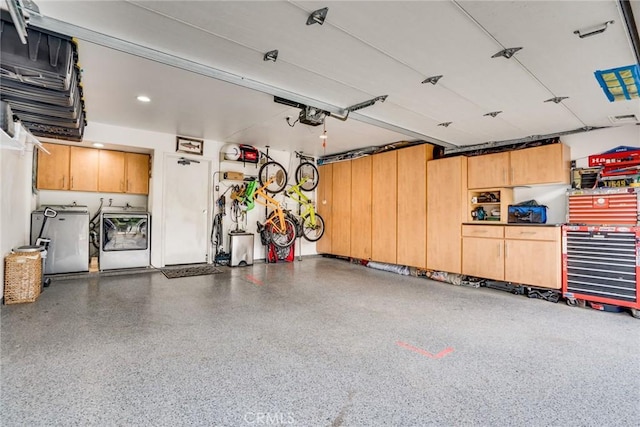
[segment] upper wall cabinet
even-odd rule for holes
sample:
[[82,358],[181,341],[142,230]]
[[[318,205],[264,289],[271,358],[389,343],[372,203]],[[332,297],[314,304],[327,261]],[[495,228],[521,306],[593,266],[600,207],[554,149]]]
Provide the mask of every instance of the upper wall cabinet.
[[468,185],[469,189],[543,184],[568,184],[570,179],[570,148],[564,144],[560,143],[537,147],[500,153],[468,157]]
[[99,150],[87,148],[71,146],[70,149],[70,182],[69,189],[75,191],[98,191],[98,175],[96,172],[98,169]]
[[126,182],[125,193],[134,194],[148,194],[149,186],[150,156],[146,154],[130,153],[125,153],[125,178]]
[[37,188],[48,190],[68,190],[70,181],[69,177],[70,169],[70,147],[63,145],[47,143],[42,143],[43,147],[50,153],[50,155],[38,150],[37,171]]
[[102,192],[138,194],[147,195],[149,186],[150,156],[146,154],[131,153],[46,143],[42,145],[52,154],[38,153],[37,178],[37,188],[47,190],[97,191]]
[[99,155],[99,191],[102,192],[121,193],[125,191],[125,157],[123,152],[107,150],[100,150]]

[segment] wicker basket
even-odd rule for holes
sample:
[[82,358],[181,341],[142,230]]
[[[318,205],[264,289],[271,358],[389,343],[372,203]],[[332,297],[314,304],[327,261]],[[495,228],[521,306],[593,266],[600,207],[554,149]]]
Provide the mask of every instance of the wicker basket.
[[20,252],[7,255],[5,259],[4,298],[5,304],[11,304],[29,302],[34,302],[39,296],[41,291],[42,275],[42,262],[40,252]]

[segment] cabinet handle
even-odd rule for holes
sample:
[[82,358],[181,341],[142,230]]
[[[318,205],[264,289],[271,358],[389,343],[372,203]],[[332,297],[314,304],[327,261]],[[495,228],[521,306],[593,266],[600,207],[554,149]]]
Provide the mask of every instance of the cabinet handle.
[[503,182],[505,182],[506,184],[507,178],[507,174],[506,169],[503,169]]
[[474,233],[477,234],[487,233],[487,230],[474,230]]
[[514,180],[514,169],[512,166],[510,169],[510,178],[512,184]]
[[63,176],[62,181],[62,188],[66,187],[65,186],[65,178],[67,177]]
[[498,258],[502,257],[501,256],[501,247],[500,243],[497,244],[498,248]]
[[505,258],[508,258],[508,245],[506,241],[505,244]]
[[127,184],[126,189],[127,193],[129,191],[130,183],[129,179],[128,181],[127,179]]
[[521,231],[520,234],[536,234],[536,231]]

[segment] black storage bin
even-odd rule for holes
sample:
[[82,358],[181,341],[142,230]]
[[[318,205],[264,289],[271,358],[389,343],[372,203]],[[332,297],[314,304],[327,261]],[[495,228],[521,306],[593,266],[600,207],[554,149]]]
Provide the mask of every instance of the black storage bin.
[[19,38],[18,33],[12,23],[6,20],[4,13],[0,22],[0,50],[2,54],[0,58],[0,66],[2,74],[5,78],[36,86],[58,90],[67,91],[75,81],[73,81],[73,70],[76,56],[75,46],[70,39],[42,32],[32,28],[27,28],[27,44],[22,44]]

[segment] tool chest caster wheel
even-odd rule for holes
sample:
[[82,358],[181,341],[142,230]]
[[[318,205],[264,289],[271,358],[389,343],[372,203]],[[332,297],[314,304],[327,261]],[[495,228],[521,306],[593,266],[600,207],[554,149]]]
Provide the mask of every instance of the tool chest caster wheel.
[[636,318],[640,318],[640,314],[639,310],[634,308],[630,308],[630,313],[632,317]]

